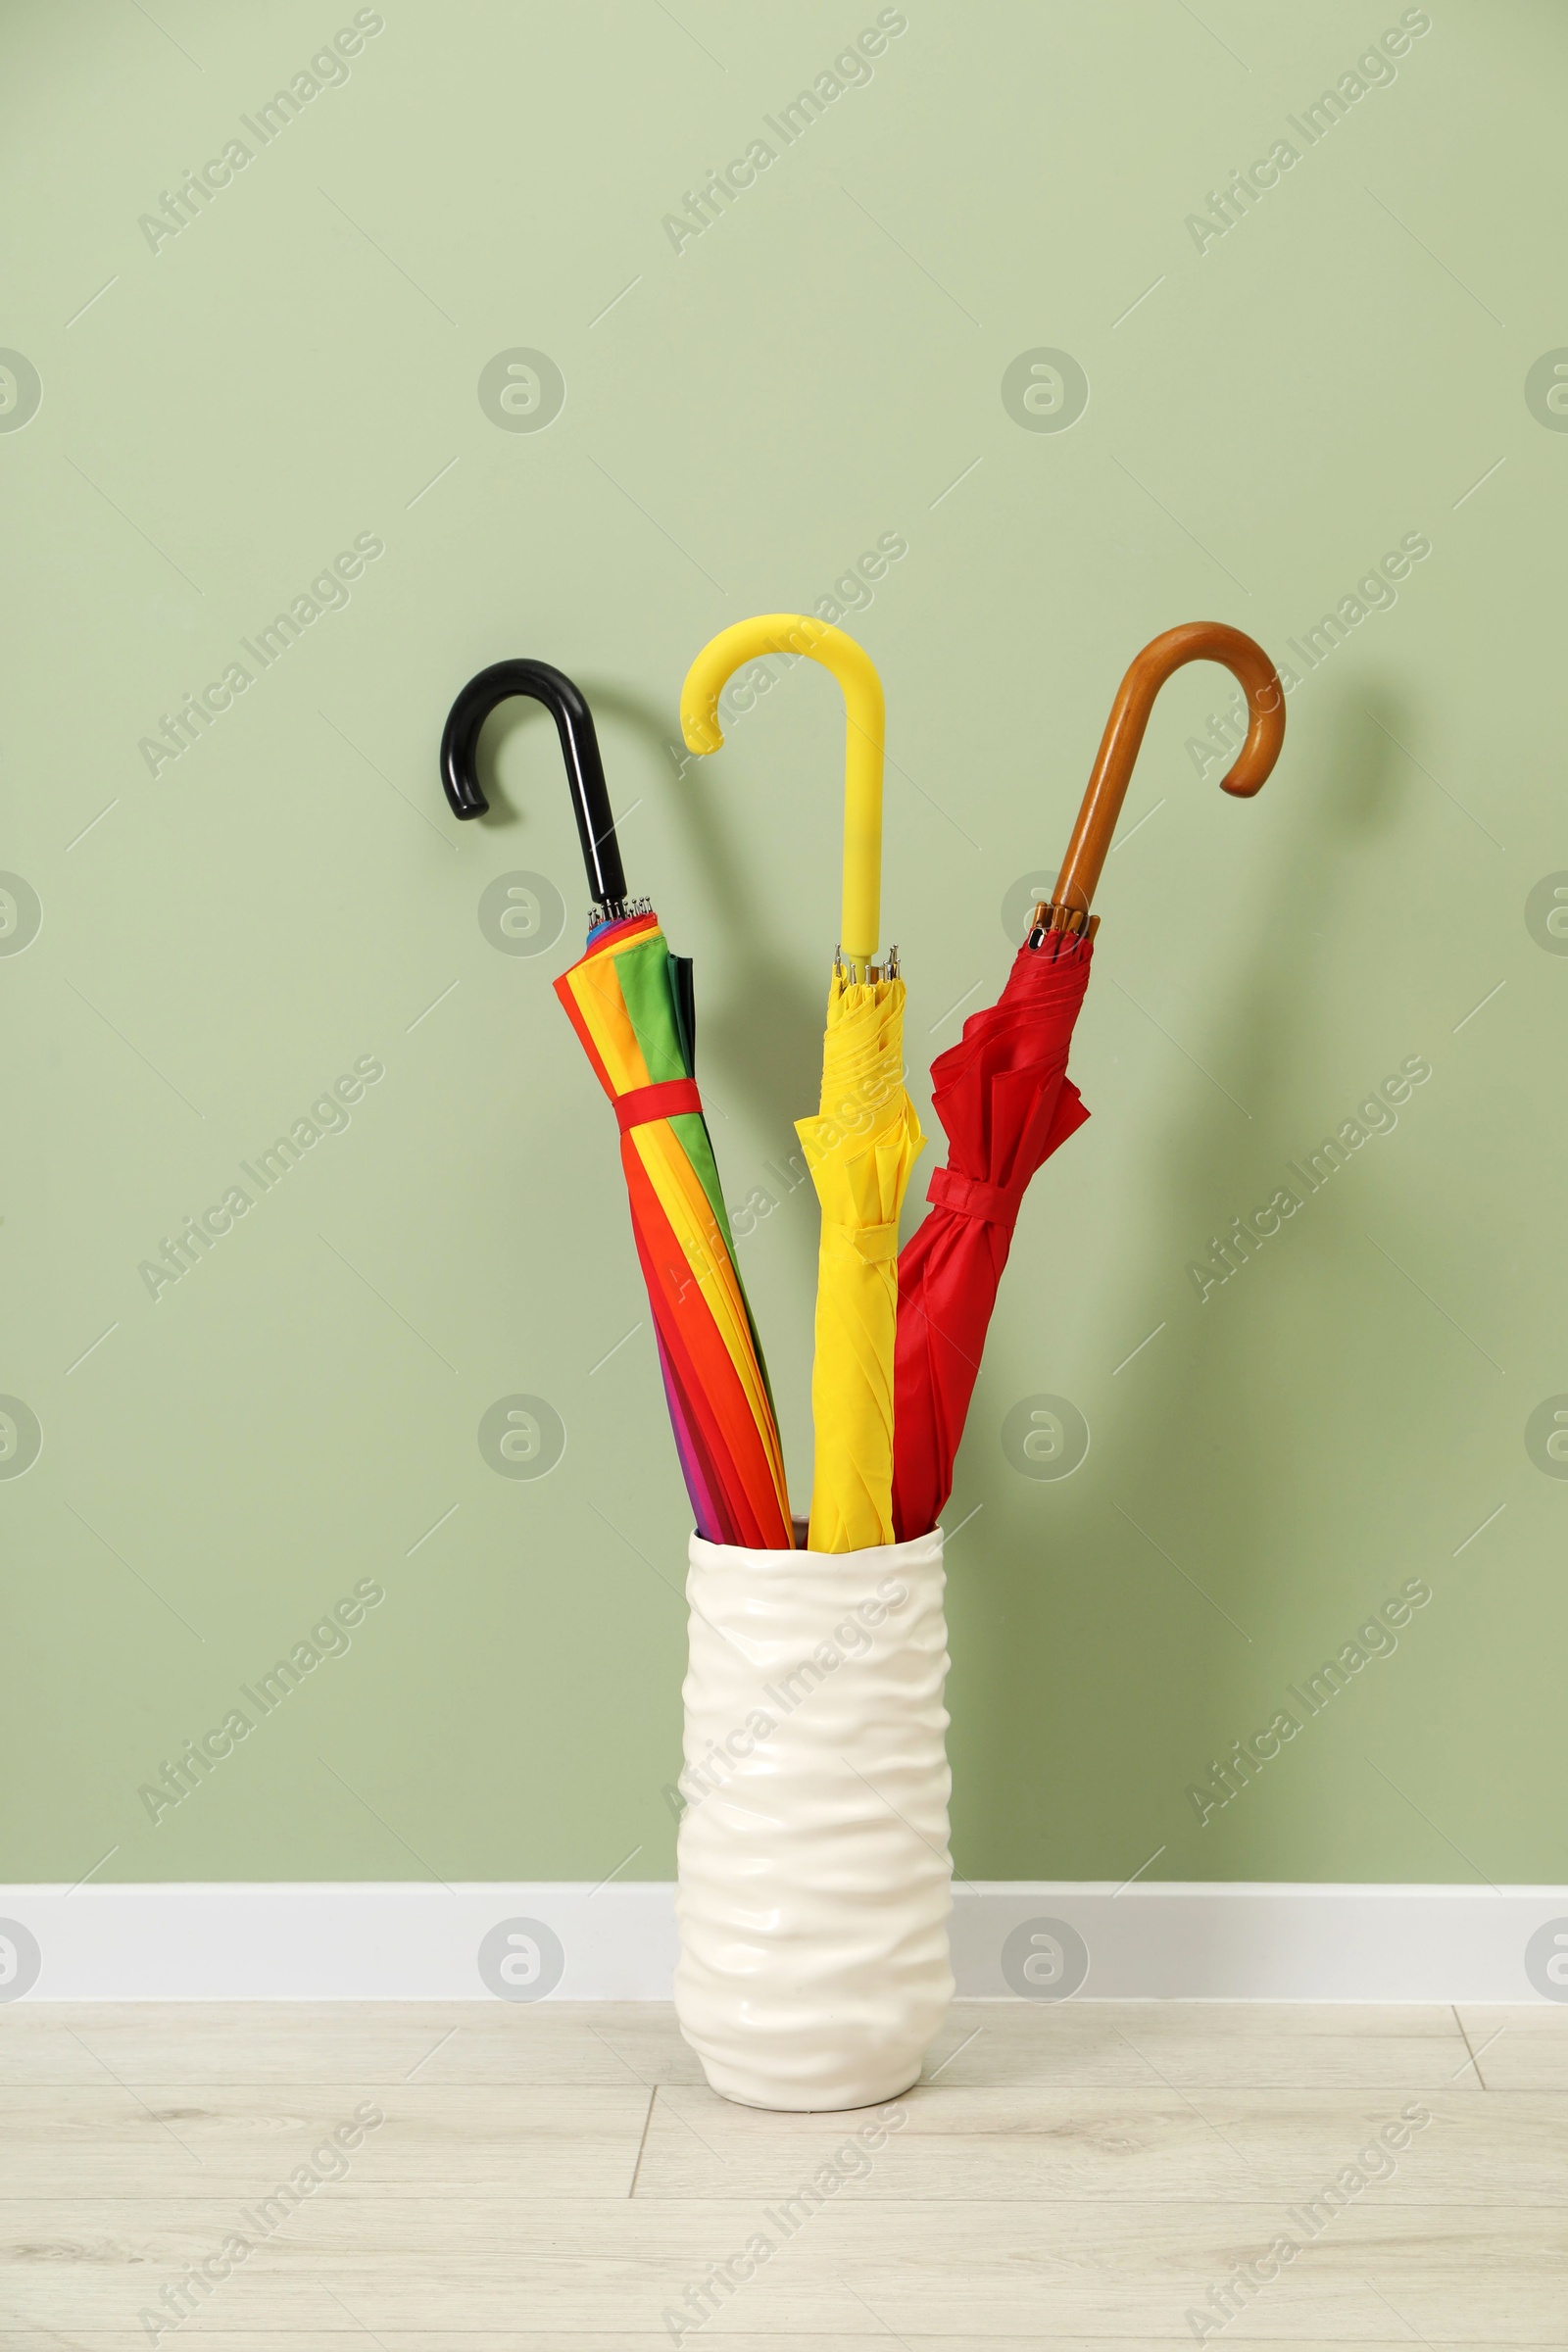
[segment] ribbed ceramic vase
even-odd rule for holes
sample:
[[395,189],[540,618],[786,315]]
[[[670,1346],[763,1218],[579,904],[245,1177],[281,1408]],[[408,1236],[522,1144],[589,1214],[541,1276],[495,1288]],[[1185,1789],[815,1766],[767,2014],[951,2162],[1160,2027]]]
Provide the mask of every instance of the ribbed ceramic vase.
[[690,1611],[677,1899],[680,1938],[674,1999],[681,2029],[715,2091],[747,2106],[804,2111],[847,2109],[889,2099],[912,2084],[954,1991],[947,1941],[951,1899],[944,1680],[948,1666],[941,1531],[913,1542],[848,1553],[747,1550],[691,1540],[687,1593]]

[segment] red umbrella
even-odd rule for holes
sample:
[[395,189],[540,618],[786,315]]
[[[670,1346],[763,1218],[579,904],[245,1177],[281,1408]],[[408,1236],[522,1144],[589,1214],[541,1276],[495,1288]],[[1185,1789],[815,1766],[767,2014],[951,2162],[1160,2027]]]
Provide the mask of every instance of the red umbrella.
[[966,1020],[960,1041],[932,1064],[933,1104],[949,1141],[949,1158],[929,1182],[930,1212],[900,1256],[895,1366],[893,1514],[896,1540],[908,1540],[932,1529],[952,1491],[953,1469],[1022,1196],[1034,1172],[1090,1115],[1065,1072],[1073,1030],[1088,981],[1097,920],[1088,911],[1156,693],[1173,670],[1197,659],[1214,660],[1234,671],[1248,698],[1250,720],[1246,742],[1222,788],[1245,798],[1258,791],[1277,760],[1285,726],[1284,696],[1274,665],[1255,641],[1223,623],[1192,623],[1167,631],[1145,648],[1126,672],[1110,713],[1054,897],[1037,907],[999,1003]]

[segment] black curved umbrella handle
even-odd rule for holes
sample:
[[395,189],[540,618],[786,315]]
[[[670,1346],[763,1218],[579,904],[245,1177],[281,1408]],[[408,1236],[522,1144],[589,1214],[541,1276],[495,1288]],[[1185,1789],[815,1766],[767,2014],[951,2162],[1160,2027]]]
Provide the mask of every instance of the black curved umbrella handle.
[[625,883],[593,718],[585,699],[572,680],[547,663],[518,658],[497,663],[474,676],[458,695],[447,717],[440,752],[441,777],[450,808],[461,820],[485,814],[488,806],[477,780],[476,748],[483,722],[502,702],[516,696],[539,701],[555,718],[565,766],[591,895],[597,903],[625,901]]

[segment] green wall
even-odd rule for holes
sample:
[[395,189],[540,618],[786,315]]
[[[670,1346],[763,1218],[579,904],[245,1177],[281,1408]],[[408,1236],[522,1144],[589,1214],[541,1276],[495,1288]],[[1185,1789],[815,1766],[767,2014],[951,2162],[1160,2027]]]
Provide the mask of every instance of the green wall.
[[[1566,1464],[1544,1447],[1567,1388],[1560,1041],[1568,962],[1544,916],[1568,852],[1560,743],[1566,417],[1546,400],[1562,304],[1561,116],[1568,24],[1544,5],[1436,5],[1394,68],[1357,62],[1399,8],[909,7],[861,79],[788,145],[765,125],[879,14],[800,4],[563,8],[387,2],[342,78],[255,122],[354,11],[163,1],[12,12],[5,54],[3,1479],[8,1880],[669,1876],[678,1762],[685,1495],[671,1454],[608,1113],[550,989],[576,947],[584,890],[553,729],[513,704],[486,737],[495,811],[461,829],[447,816],[434,750],[452,695],[490,661],[531,654],[572,673],[597,715],[635,883],[698,960],[701,1064],[729,1199],[783,1194],[743,1244],[797,1493],[808,1489],[814,1215],[767,1167],[813,1102],[837,890],[843,716],[816,671],[781,675],[716,760],[679,769],[677,696],[713,632],[754,611],[811,607],[882,539],[905,545],[872,585],[841,586],[890,711],[884,904],[909,981],[909,1057],[924,1069],[1007,963],[1002,906],[1058,858],[1124,665],[1156,632],[1195,616],[1252,631],[1299,679],[1285,753],[1258,801],[1229,802],[1210,730],[1231,699],[1214,669],[1187,669],[1160,701],[1099,902],[1103,921],[1073,1071],[1094,1118],[1041,1177],[1024,1210],[950,1508],[956,1857],[969,1877],[1560,1881]],[[1231,1280],[1200,1298],[1189,1265],[1406,1061],[1431,1065],[1397,1109]],[[364,1584],[384,1596],[180,1805],[138,1793]],[[368,1063],[329,1131],[176,1284],[139,1271],[189,1216],[246,1186],[241,1164]],[[1021,1474],[1003,1430],[1015,1405],[1064,1396],[1087,1422],[1070,1477]],[[567,1440],[536,1479],[503,1477],[478,1428],[517,1394],[546,1399]],[[1430,1595],[1313,1717],[1287,1695],[1413,1582]],[[243,649],[358,540],[348,596],[265,668]],[[1087,409],[1028,426],[1003,379],[1042,348],[1085,372]],[[547,428],[480,403],[516,350],[547,354],[565,384]],[[544,876],[538,954],[502,953],[480,926],[487,888]],[[1299,1732],[1201,1823],[1200,1784],[1282,1708]],[[759,138],[778,151],[701,235],[664,222]],[[236,661],[252,674],[176,760],[142,741]],[[1207,194],[1283,139],[1300,151],[1223,235]],[[227,140],[253,151],[169,234],[147,224]],[[1348,626],[1315,665],[1291,650],[1326,612]],[[1325,88],[1344,116],[1309,144],[1297,122]]]

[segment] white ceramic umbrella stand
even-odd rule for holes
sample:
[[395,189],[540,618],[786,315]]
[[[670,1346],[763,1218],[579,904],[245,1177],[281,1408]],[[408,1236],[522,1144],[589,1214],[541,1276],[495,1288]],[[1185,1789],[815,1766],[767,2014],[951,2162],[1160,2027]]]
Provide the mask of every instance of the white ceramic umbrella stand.
[[913,2082],[954,1991],[947,1939],[951,1901],[943,1540],[940,1530],[916,1541],[847,1553],[747,1550],[690,1540],[690,1619],[677,1897],[680,1941],[674,1999],[681,2028],[716,2092],[748,2106],[808,2111],[855,2108],[895,2097]]

